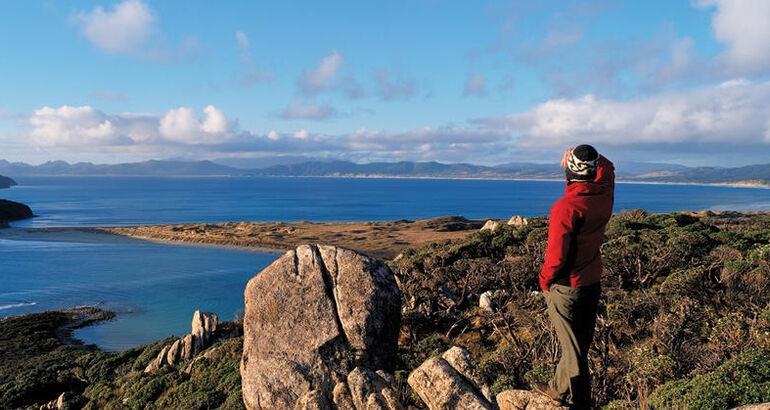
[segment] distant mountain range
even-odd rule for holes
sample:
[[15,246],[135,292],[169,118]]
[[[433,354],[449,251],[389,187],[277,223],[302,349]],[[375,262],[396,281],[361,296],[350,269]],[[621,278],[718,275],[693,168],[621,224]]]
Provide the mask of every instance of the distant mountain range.
[[[151,160],[143,162],[115,164],[96,164],[85,162],[72,164],[62,161],[54,161],[35,166],[24,163],[0,160],[0,174],[16,176],[302,176],[417,177],[477,178],[543,179],[563,179],[563,171],[557,164],[511,163],[494,166],[485,166],[461,163],[447,164],[435,162],[379,162],[360,164],[347,161],[325,161],[315,160],[299,162],[305,157],[291,157],[276,165],[264,166],[266,162],[276,164],[266,160],[261,168],[257,159],[240,163],[236,160],[230,159],[232,164],[257,165],[253,168],[241,168],[211,161]],[[760,185],[770,185],[770,164],[753,165],[733,168],[699,167],[695,168],[674,164],[620,162],[615,165],[619,180],[634,181],[690,183],[750,183]]]

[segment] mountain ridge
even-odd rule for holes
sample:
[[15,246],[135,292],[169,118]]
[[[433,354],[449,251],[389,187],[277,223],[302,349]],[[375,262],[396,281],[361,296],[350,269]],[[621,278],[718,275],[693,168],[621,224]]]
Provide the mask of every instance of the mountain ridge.
[[[51,161],[38,165],[0,160],[0,173],[17,176],[270,176],[409,177],[515,179],[563,179],[563,171],[556,164],[512,163],[490,166],[465,163],[444,163],[433,161],[418,162],[410,161],[358,163],[340,160],[327,161],[315,160],[284,164],[276,164],[260,168],[245,169],[224,165],[213,161],[151,160],[140,162],[112,164],[95,164],[88,162],[69,163],[64,161]],[[619,180],[627,182],[734,184],[770,185],[770,164],[758,164],[730,168],[708,167],[689,167],[677,164],[620,162],[615,167]]]

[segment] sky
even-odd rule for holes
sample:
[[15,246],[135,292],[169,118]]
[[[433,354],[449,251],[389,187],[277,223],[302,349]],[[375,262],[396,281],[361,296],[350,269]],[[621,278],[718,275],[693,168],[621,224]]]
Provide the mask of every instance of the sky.
[[538,1],[455,1],[433,0],[255,2],[251,1],[62,1],[0,0],[0,159],[38,164],[50,160],[114,163],[159,159],[203,159],[295,156],[356,161],[431,161],[485,164],[558,161],[566,148],[581,143],[591,143],[612,160],[731,166],[770,162],[770,0]]

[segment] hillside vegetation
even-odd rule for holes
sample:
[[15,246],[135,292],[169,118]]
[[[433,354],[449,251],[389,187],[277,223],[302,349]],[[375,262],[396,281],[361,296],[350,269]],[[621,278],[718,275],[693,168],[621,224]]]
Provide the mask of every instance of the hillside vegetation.
[[[612,217],[602,249],[604,260],[603,292],[591,362],[597,406],[610,409],[655,408],[725,409],[744,403],[770,402],[770,213],[687,213],[653,214],[635,210]],[[547,240],[547,218],[534,218],[524,227],[500,226],[496,231],[478,231],[460,239],[442,241],[405,251],[391,262],[402,290],[402,321],[396,377],[402,402],[420,408],[425,406],[406,384],[407,375],[429,357],[441,354],[451,345],[465,346],[480,361],[483,373],[496,393],[511,388],[529,388],[530,382],[549,380],[558,354],[558,344],[546,314],[544,298],[536,283]],[[218,341],[185,372],[189,362],[148,374],[141,371],[173,338],[115,353],[61,346],[52,335],[56,323],[68,320],[49,312],[0,321],[3,360],[15,359],[0,368],[0,407],[13,408],[43,404],[68,390],[71,408],[242,408],[239,363],[242,346],[240,322],[223,322]],[[478,305],[480,293],[493,290],[494,313],[485,313]]]
[[[770,309],[770,214],[706,213],[649,214],[639,209],[612,217],[602,249],[604,260],[603,294],[591,359],[595,401],[606,408],[673,408],[724,409],[738,404],[770,401]],[[504,226],[494,232],[481,231],[458,241],[437,243],[404,252],[397,262],[397,273],[402,283],[405,307],[401,342],[402,360],[399,380],[424,359],[454,344],[464,346],[476,355],[496,393],[509,388],[528,388],[531,382],[549,380],[559,348],[547,316],[543,294],[539,292],[537,276],[543,261],[547,237],[547,218],[537,218],[520,229]],[[498,308],[494,314],[485,314],[477,305],[478,295],[489,290],[495,291],[493,301]]]

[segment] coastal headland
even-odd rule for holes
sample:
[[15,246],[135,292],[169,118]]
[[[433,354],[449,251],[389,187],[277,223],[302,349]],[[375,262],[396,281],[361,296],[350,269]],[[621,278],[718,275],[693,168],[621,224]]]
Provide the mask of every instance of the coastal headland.
[[193,223],[189,224],[86,228],[93,231],[110,233],[134,238],[179,243],[246,247],[262,250],[285,251],[306,243],[320,243],[346,247],[362,252],[377,258],[388,259],[395,258],[402,249],[434,242],[461,238],[472,232],[480,229],[486,220],[469,220],[460,216],[446,216],[420,220],[403,220],[379,222],[240,222],[214,223]]

